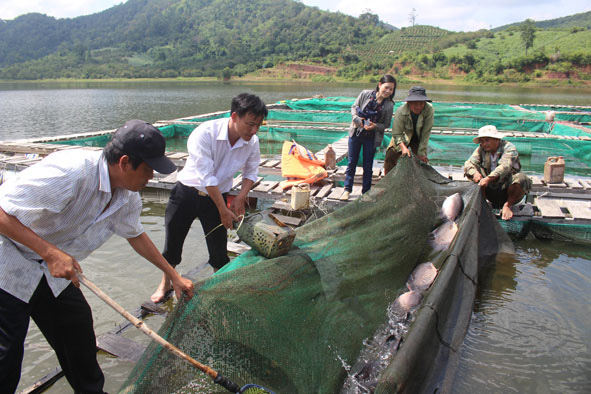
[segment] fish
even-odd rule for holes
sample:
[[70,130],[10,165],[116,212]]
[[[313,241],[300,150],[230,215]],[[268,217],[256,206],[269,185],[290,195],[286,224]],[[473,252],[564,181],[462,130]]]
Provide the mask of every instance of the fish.
[[426,291],[431,285],[435,279],[438,272],[434,265],[430,262],[425,262],[417,266],[410,275],[406,284],[409,290],[414,290],[422,292]]
[[452,221],[446,221],[429,234],[429,243],[433,250],[438,251],[444,250],[450,245],[456,234],[458,230],[458,227],[456,223]]
[[411,290],[402,294],[396,299],[392,305],[392,309],[396,312],[400,314],[404,314],[409,312],[415,307],[420,304],[423,296],[421,291]]
[[440,214],[443,219],[449,221],[454,221],[462,212],[464,207],[464,203],[460,193],[454,193],[446,198],[443,202]]

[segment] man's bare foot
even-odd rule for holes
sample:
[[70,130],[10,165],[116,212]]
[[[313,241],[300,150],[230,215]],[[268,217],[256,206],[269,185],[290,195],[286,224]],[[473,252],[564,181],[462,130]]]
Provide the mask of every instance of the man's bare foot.
[[512,208],[505,203],[503,206],[502,211],[502,219],[505,220],[509,220],[513,217],[513,213]]
[[162,280],[161,281],[157,289],[153,294],[151,297],[151,301],[155,303],[157,303],[163,301],[166,296],[166,294],[173,288],[171,282],[166,275],[163,274]]

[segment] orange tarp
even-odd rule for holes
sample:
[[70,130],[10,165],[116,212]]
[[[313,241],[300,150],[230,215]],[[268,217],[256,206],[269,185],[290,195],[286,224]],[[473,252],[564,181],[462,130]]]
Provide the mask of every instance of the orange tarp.
[[317,159],[315,155],[307,149],[295,142],[285,141],[282,150],[282,176],[288,179],[279,183],[284,190],[296,184],[303,183],[307,183],[312,184],[327,177],[327,173],[324,167],[324,162]]

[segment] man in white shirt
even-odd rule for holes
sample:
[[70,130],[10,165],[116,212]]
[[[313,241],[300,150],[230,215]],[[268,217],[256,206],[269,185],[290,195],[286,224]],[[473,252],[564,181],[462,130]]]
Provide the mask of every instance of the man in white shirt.
[[163,173],[171,173],[177,168],[165,155],[165,140],[161,133],[151,125],[139,120],[131,120],[116,131],[112,139],[102,152],[71,150],[53,153],[39,163],[23,171],[0,187],[0,393],[14,393],[19,382],[25,337],[31,316],[55,352],[65,375],[76,393],[103,393],[104,376],[96,359],[96,342],[91,311],[79,287],[76,271],[82,272],[79,262],[108,240],[113,233],[125,237],[136,252],[158,267],[172,279],[177,296],[193,297],[193,285],[191,281],[180,277],[159,252],[140,224],[141,200],[138,191],[144,187],[153,176],[153,170]]
[[[227,229],[244,214],[247,195],[257,178],[260,159],[259,141],[256,134],[268,112],[265,103],[255,95],[244,93],[232,98],[230,117],[204,122],[191,133],[187,143],[187,148],[189,155],[184,168],[178,173],[176,186],[172,189],[165,215],[166,238],[163,255],[173,267],[180,263],[184,241],[194,220],[199,218],[206,238],[209,255],[208,263],[214,268],[214,272],[229,262],[227,251]],[[227,205],[227,193],[231,190],[234,174],[242,170],[242,184],[240,193],[233,199],[229,209]],[[161,282],[151,299],[155,302],[162,300],[171,288],[170,279],[163,275]]]

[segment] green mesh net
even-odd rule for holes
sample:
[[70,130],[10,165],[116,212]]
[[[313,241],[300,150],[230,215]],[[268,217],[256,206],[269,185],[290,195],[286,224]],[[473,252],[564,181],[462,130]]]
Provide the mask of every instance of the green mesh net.
[[[528,172],[543,173],[546,160],[551,156],[565,156],[565,172],[572,175],[576,174],[588,176],[591,166],[591,141],[572,139],[556,139],[523,137],[519,138],[511,137],[504,138],[513,143],[518,151],[522,169]],[[474,135],[463,136],[459,135],[432,134],[430,138],[428,156],[430,161],[435,165],[445,165],[462,166],[477,146],[473,141]]]
[[[559,121],[549,122],[545,120],[547,110],[561,108],[537,106],[517,106],[498,104],[458,103],[437,103],[433,103],[435,110],[434,129],[441,132],[431,134],[428,150],[428,158],[436,165],[461,166],[477,146],[472,142],[473,136],[463,131],[473,132],[484,125],[491,124],[504,131],[534,133],[534,135],[507,137],[518,149],[524,171],[541,173],[545,162],[549,156],[564,156],[566,173],[574,175],[587,175],[591,167],[591,148],[589,142],[591,129],[585,125]],[[348,97],[332,97],[279,102],[279,106],[270,110],[267,120],[258,133],[262,154],[269,156],[280,155],[283,142],[293,140],[314,152],[320,151],[328,145],[346,136],[351,119],[350,109],[355,99]],[[184,118],[160,128],[167,139],[167,150],[186,152],[186,141],[191,132],[204,121],[228,116],[228,111],[206,116]],[[110,140],[109,134],[95,137],[56,142],[55,143],[102,147]],[[386,134],[382,145],[377,151],[375,160],[383,160],[385,148],[392,137]],[[578,108],[578,121],[591,114],[591,109]],[[364,158],[360,155],[359,166]],[[396,108],[403,104],[397,101]],[[346,165],[345,160],[338,165]]]
[[[480,228],[497,223],[480,216],[481,198],[475,187],[455,183],[415,160],[403,158],[397,167],[360,199],[298,228],[293,246],[287,255],[267,260],[254,251],[243,254],[205,281],[197,283],[195,296],[188,302],[179,302],[158,333],[192,357],[207,364],[238,384],[256,383],[278,393],[338,393],[367,342],[387,320],[387,308],[405,288],[405,282],[416,265],[429,259],[440,269],[440,275],[430,291],[444,292],[439,323],[465,327],[469,318],[475,289],[472,276],[477,269],[479,252],[478,235],[487,235]],[[210,393],[223,392],[204,375],[152,342],[120,391],[127,393]],[[439,220],[439,210],[445,197],[459,191],[467,202],[459,223],[459,232],[452,247],[439,252],[430,249],[429,235]],[[455,330],[444,330],[442,340],[437,346],[412,345],[412,332],[416,329],[429,330],[429,336],[437,341],[438,335],[431,323],[417,327],[423,308],[416,313],[416,319],[408,333],[408,344],[401,347],[425,352],[439,359],[440,343],[457,341]],[[395,377],[388,367],[376,382],[386,392],[411,378],[411,374]],[[486,244],[489,249],[497,250],[498,238],[490,236]],[[421,367],[423,374],[421,382],[428,382],[429,369]],[[459,262],[458,256],[469,256]],[[453,249],[456,257],[450,258]]]
[[532,220],[530,223],[531,232],[539,239],[551,239],[565,241],[572,241],[586,245],[591,245],[591,224],[554,223],[543,222],[541,221]]

